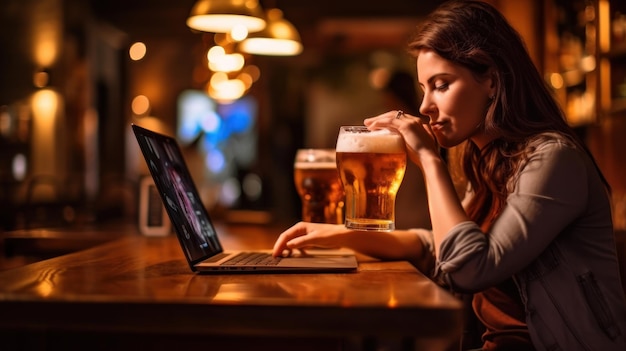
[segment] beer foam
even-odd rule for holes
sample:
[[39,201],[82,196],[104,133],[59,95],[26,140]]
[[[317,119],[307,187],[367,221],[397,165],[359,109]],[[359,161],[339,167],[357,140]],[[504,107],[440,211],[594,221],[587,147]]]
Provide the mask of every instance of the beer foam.
[[381,129],[367,132],[341,133],[338,138],[336,149],[337,152],[356,152],[363,153],[367,152],[376,153],[405,153],[405,146],[404,141],[401,135],[392,132],[386,129]]
[[294,168],[301,169],[336,169],[336,162],[295,162],[294,164]]

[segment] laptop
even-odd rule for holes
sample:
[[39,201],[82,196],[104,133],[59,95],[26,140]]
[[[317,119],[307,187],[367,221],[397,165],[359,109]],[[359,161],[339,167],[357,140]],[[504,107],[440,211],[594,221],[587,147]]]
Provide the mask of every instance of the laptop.
[[244,251],[224,251],[208,212],[202,203],[177,141],[172,137],[132,124],[133,131],[177,237],[191,270],[195,272],[226,272],[230,273],[243,272],[265,272],[269,273],[288,272],[347,272],[356,271],[358,265],[354,252],[347,250],[315,250],[315,254],[310,252],[284,257],[273,258],[270,250]]

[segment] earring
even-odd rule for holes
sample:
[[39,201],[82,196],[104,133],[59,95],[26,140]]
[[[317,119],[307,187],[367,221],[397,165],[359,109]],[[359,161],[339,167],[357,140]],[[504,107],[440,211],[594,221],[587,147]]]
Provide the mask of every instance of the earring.
[[490,95],[489,98],[490,100],[494,100],[495,99],[495,95]]

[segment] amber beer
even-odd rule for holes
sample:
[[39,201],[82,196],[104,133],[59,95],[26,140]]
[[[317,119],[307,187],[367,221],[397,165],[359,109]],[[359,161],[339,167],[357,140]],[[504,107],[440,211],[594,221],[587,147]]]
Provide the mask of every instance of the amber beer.
[[369,131],[365,126],[342,126],[337,141],[336,152],[337,164],[346,197],[345,224],[347,228],[360,230],[390,231],[395,229],[395,203],[396,195],[403,179],[406,167],[406,155],[404,142],[402,137],[399,133],[386,130]]
[[309,222],[339,224],[343,223],[344,219],[344,191],[337,170],[335,154],[335,150],[331,149],[300,149],[297,153],[294,165],[294,179],[297,191],[300,197],[302,204],[302,220]]

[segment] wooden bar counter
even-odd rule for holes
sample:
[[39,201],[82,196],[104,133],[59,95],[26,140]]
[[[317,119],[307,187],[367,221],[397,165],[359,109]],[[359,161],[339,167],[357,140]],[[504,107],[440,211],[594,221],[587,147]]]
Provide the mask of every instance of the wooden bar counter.
[[[212,275],[192,273],[174,235],[163,237],[146,237],[137,233],[133,226],[116,230],[106,229],[40,231],[4,233],[7,246],[10,241],[79,238],[111,238],[105,242],[86,249],[0,272],[0,349],[51,350],[178,350],[199,347],[210,350],[455,350],[462,332],[462,309],[459,301],[424,276],[407,262],[382,262],[360,255],[358,273],[323,274],[228,274]],[[257,226],[233,226],[217,225],[224,249],[270,248],[281,228]]]

